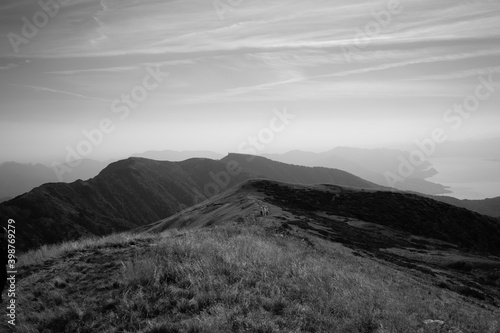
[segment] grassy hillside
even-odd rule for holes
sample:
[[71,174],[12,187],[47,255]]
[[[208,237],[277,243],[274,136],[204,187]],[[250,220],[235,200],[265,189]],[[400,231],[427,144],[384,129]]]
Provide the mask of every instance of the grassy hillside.
[[[118,231],[123,231],[162,219],[196,203],[196,190],[202,192],[205,185],[213,182],[209,172],[218,172],[226,170],[226,165],[218,161],[203,159],[195,159],[179,163],[154,161],[140,158],[130,158],[109,165],[96,177],[87,181],[77,181],[71,184],[59,183],[46,184],[0,205],[0,220],[15,219],[18,232],[16,248],[22,250],[90,235],[103,235]],[[244,173],[231,177],[228,188],[252,177]]]
[[281,233],[285,236],[292,229],[300,230],[311,236],[319,237],[327,241],[339,243],[353,250],[357,255],[373,259],[383,264],[405,270],[426,282],[493,305],[500,306],[500,258],[497,253],[500,240],[500,224],[494,219],[417,195],[379,191],[369,191],[329,185],[294,185],[264,180],[252,180],[198,205],[160,221],[143,227],[138,230],[158,233],[175,228],[196,228],[224,225],[232,221],[242,221],[242,216],[259,216],[261,205],[267,205],[271,212],[268,219],[276,222]]
[[246,182],[214,198],[210,201],[188,209],[178,214],[146,226],[142,229],[156,232],[174,228],[205,226],[224,221],[226,217],[232,218],[238,215],[255,213],[259,202],[266,202],[275,206],[275,209],[284,210],[303,220],[308,220],[334,227],[348,222],[363,221],[403,233],[408,236],[418,236],[442,241],[461,249],[490,254],[500,255],[500,225],[496,219],[481,215],[468,210],[417,195],[399,192],[368,190],[331,185],[309,185],[287,184],[274,181],[254,179]]
[[[270,219],[249,217],[221,226],[183,231],[172,230],[157,234],[121,234],[104,238],[70,243],[55,247],[46,247],[21,256],[19,264],[17,333],[38,332],[138,332],[145,333],[190,332],[314,332],[364,333],[438,332],[433,324],[425,324],[426,320],[441,320],[445,322],[440,332],[500,333],[499,310],[483,304],[477,305],[447,290],[426,285],[405,271],[382,265],[370,259],[356,256],[349,249],[314,236],[306,236],[299,228],[286,233],[278,231],[277,224]],[[2,320],[2,332],[10,331]]]
[[273,182],[262,181],[253,183],[257,188],[268,196],[271,203],[298,214],[311,214],[317,221],[322,218],[316,214],[321,212],[327,215],[346,217],[374,223],[409,233],[418,236],[436,239],[454,244],[463,249],[467,249],[500,255],[500,226],[495,219],[472,212],[468,210],[413,194],[385,191],[362,191],[329,185],[313,188],[304,188]]
[[[131,158],[110,164],[97,176],[87,181],[80,180],[70,184],[60,183],[52,183],[43,185],[26,194],[17,197],[0,205],[0,220],[14,219],[19,227],[18,250],[24,250],[47,244],[76,239],[82,236],[103,235],[132,229],[170,216],[204,199],[227,189],[246,180],[258,177],[311,184],[319,182],[371,188],[380,187],[343,171],[323,168],[304,168],[280,163],[257,157],[250,164],[247,160],[248,156],[234,154],[220,161],[195,158],[180,162],[157,161],[140,158]],[[239,172],[228,175],[230,161],[240,162]]]
[[496,217],[500,215],[500,197],[492,198],[481,200],[462,200],[451,197],[443,196],[432,196],[436,200],[444,202],[473,211],[489,216]]

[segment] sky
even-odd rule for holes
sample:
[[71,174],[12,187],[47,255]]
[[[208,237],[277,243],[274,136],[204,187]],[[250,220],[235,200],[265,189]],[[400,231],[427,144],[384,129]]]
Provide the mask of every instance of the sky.
[[[496,0],[392,0],[388,1],[364,0],[129,0],[2,0],[0,6],[0,161],[39,162],[49,164],[55,161],[64,162],[71,150],[85,158],[101,160],[121,157],[148,150],[209,150],[223,153],[246,150],[253,145],[250,137],[257,137],[258,152],[272,153],[293,150],[324,151],[339,146],[364,147],[396,147],[431,138],[434,130],[441,128],[449,140],[475,140],[500,136],[500,2]],[[455,106],[470,108],[459,114]]]

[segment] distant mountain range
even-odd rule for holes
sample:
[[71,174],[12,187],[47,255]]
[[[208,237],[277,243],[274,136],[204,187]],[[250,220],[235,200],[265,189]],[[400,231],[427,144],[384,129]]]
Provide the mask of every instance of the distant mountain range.
[[101,235],[133,228],[160,220],[246,180],[256,178],[276,179],[292,183],[299,182],[308,184],[328,183],[361,188],[384,189],[381,186],[371,183],[344,171],[322,168],[313,168],[289,165],[260,157],[256,157],[249,163],[251,156],[245,155],[231,154],[220,161],[205,159],[191,159],[180,162],[157,161],[140,158],[132,158],[112,163],[93,178],[87,181],[77,181],[69,184],[63,183],[50,183],[42,185],[23,195],[19,196],[0,205],[0,216],[2,220],[15,219],[18,232],[18,249],[26,249],[77,238],[86,235]]
[[[137,227],[165,218],[248,179],[263,178],[288,183],[317,184],[333,184],[348,187],[378,190],[389,190],[388,188],[345,171],[323,167],[311,167],[284,163],[262,157],[238,154],[230,154],[220,160],[194,158],[179,162],[158,161],[141,158],[131,158],[113,163],[106,167],[100,162],[85,160],[70,176],[80,179],[72,183],[54,183],[55,173],[49,168],[42,165],[24,165],[16,163],[5,163],[0,166],[2,197],[6,200],[0,204],[0,217],[4,220],[11,218],[19,220],[19,250],[76,238],[86,235],[101,235]],[[386,167],[385,162],[377,161],[374,152],[357,152],[343,147],[324,154],[319,154],[295,151],[274,158],[297,162],[309,159],[355,169],[362,173],[375,175]],[[500,216],[500,197],[483,200],[462,200],[441,196],[428,196],[433,199],[494,217]],[[172,158],[176,155],[180,158],[186,153],[166,152],[144,154],[160,154]],[[39,186],[27,193],[16,197],[9,193],[22,191],[27,192],[31,186]],[[395,156],[396,152],[380,151],[379,155]],[[422,178],[430,172],[426,169],[417,172]],[[415,179],[416,183],[429,185],[424,179]],[[92,177],[93,172],[99,174],[88,181],[79,180]],[[370,166],[370,171],[359,165]]]
[[322,167],[310,167],[288,164],[271,160],[263,157],[257,156],[238,154],[231,153],[220,161],[227,164],[231,161],[236,161],[241,168],[246,172],[264,177],[270,179],[288,183],[317,184],[325,183],[346,186],[351,186],[360,188],[379,189],[388,189],[388,188],[368,181],[342,170]]
[[[265,154],[261,156],[283,163],[306,166],[331,168],[343,170],[376,184],[384,186],[390,186],[385,176],[386,172],[397,174],[402,159],[408,160],[410,152],[404,150],[390,149],[364,149],[344,147],[339,147],[322,153],[307,152],[295,150],[284,154]],[[45,183],[60,181],[52,168],[39,164],[23,164],[14,162],[0,163],[0,198],[5,198],[17,196]],[[393,186],[397,189],[432,195],[439,195],[451,192],[446,186],[426,180],[439,172],[428,161],[416,167],[410,177],[404,178],[404,182],[398,182]],[[485,158],[489,155],[491,160],[496,156],[500,158],[492,149],[481,149],[477,147],[484,141],[468,143],[463,146],[458,143],[451,142],[439,147],[433,157],[454,156]],[[220,154],[209,151],[181,151],[163,150],[159,151],[148,151],[131,156],[163,161],[181,161],[191,158],[207,158],[217,160],[224,158]],[[68,183],[79,179],[86,180],[95,176],[110,163],[91,160],[85,160],[76,168],[67,167],[72,172],[67,172],[62,175],[62,181]],[[500,141],[498,138],[489,141]],[[459,151],[463,147],[464,151]]]
[[[42,164],[26,164],[14,162],[5,162],[0,165],[0,199],[0,203],[6,199],[11,198],[29,191],[36,187],[49,182],[57,182],[61,181],[54,169]],[[78,167],[72,167],[67,164],[62,164],[61,173],[62,182],[69,183],[79,180],[86,180],[96,176],[107,166],[114,161],[104,162],[88,159],[80,160]],[[205,151],[179,151],[165,150],[163,151],[149,151],[142,153],[133,155],[133,157],[141,157],[163,161],[181,161],[195,157],[202,158],[219,159],[224,156],[213,152]]]
[[[277,161],[289,164],[340,169],[377,184],[384,186],[389,186],[385,176],[385,172],[391,172],[396,174],[402,159],[408,160],[411,152],[415,147],[410,145],[407,150],[389,149],[365,149],[345,147],[338,147],[322,153],[316,153],[296,150],[283,154],[263,154],[262,156]],[[11,197],[21,194],[47,182],[55,182],[60,181],[52,168],[39,164],[25,164],[13,162],[0,163],[0,198]],[[470,142],[449,142],[439,145],[432,157],[437,158],[455,157],[460,158],[474,158],[494,160],[500,160],[500,152],[496,149],[500,144],[500,138]],[[405,182],[397,182],[394,186],[398,189],[432,195],[437,195],[450,193],[446,186],[426,180],[439,172],[428,161],[416,167],[411,176],[404,178]],[[141,153],[133,154],[132,157],[140,157],[163,161],[181,161],[191,158],[207,158],[217,160],[222,159],[223,155],[209,151],[194,151],[152,150]],[[80,179],[84,180],[94,177],[111,162],[101,162],[93,160],[85,160],[76,168],[68,167],[71,171],[62,175],[62,181],[68,183]]]
[[[14,197],[31,190],[36,187],[46,183],[55,182],[59,181],[57,174],[52,168],[41,164],[26,164],[14,162],[7,162],[0,164],[0,197]],[[86,159],[81,161],[77,168],[73,168],[66,164],[62,164],[67,168],[64,170],[70,170],[61,175],[64,182],[73,182],[79,179],[86,180],[95,176],[109,164],[93,160]]]
[[[365,149],[342,147],[338,147],[329,151],[321,153],[315,153],[300,151],[293,151],[283,154],[264,154],[264,156],[277,161],[294,164],[342,169],[360,177],[380,185],[389,186],[385,174],[389,172],[397,174],[402,159],[409,160],[410,153],[402,150],[384,149]],[[445,186],[425,180],[437,174],[437,170],[435,170],[430,162],[427,161],[419,166],[414,166],[415,170],[410,177],[406,178],[404,182],[398,182],[395,186],[398,190],[413,191],[426,194],[442,194],[451,192]]]

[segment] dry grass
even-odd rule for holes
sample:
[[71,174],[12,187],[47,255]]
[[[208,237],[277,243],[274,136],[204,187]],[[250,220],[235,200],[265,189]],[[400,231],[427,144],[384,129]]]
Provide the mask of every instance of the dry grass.
[[[81,260],[94,260],[97,255],[113,259],[111,264],[103,261],[93,265],[80,266],[92,280],[73,276],[74,272],[62,263],[56,272],[43,270],[35,272],[19,282],[19,287],[18,332],[131,332],[154,333],[187,332],[321,332],[361,333],[440,332],[422,324],[425,319],[439,319],[445,321],[450,329],[460,329],[464,333],[500,333],[499,312],[472,305],[450,292],[423,285],[404,273],[363,258],[354,257],[349,251],[318,239],[313,239],[314,248],[295,237],[278,237],[257,226],[226,226],[181,233],[175,231],[157,235],[133,235],[127,234],[66,244],[58,248],[45,248],[23,256],[21,260],[25,268],[37,261],[26,256],[36,256],[45,260],[80,250]],[[134,248],[116,248],[121,243],[134,243]],[[106,274],[98,274],[107,266]]]
[[83,238],[77,241],[65,242],[61,244],[48,245],[44,245],[40,248],[23,253],[19,258],[17,265],[19,268],[36,264],[42,264],[46,261],[58,258],[69,252],[78,251],[83,249],[103,247],[104,246],[112,246],[116,244],[126,243],[132,240],[148,236],[144,235],[138,235],[127,233],[118,233],[107,236]]

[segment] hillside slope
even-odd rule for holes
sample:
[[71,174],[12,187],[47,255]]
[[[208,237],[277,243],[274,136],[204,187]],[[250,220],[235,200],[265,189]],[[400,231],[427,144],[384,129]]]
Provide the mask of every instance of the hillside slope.
[[321,167],[309,167],[287,164],[271,160],[263,157],[240,154],[230,154],[220,161],[227,163],[230,161],[235,161],[242,167],[245,172],[263,176],[269,179],[287,183],[318,184],[334,184],[344,186],[349,186],[370,189],[387,189],[387,188],[370,182],[347,172],[340,170]]
[[[245,215],[258,212],[260,203],[265,201],[281,210],[285,210],[299,216],[304,215],[316,220],[321,220],[325,223],[335,224],[337,219],[363,221],[373,223],[412,235],[439,240],[463,249],[484,253],[500,255],[500,225],[496,219],[489,217],[418,195],[399,192],[357,189],[333,185],[296,185],[257,179],[248,181],[208,201],[192,207],[182,212],[144,227],[142,230],[146,230],[158,232],[172,228],[192,227],[194,222],[196,227],[211,225],[213,223],[223,223],[224,219],[213,213],[223,210],[223,215],[230,219],[237,215]],[[236,213],[229,213],[231,207],[240,207]],[[239,205],[247,205],[244,209]],[[261,192],[264,196],[256,195]],[[221,204],[216,202],[226,202]]]
[[[121,234],[99,239],[84,240],[34,251],[20,257],[16,286],[19,293],[16,331],[4,321],[0,322],[0,331],[21,333],[40,332],[68,333],[82,332],[195,333],[257,332],[274,333],[302,332],[331,333],[387,333],[412,332],[497,333],[500,315],[499,308],[443,288],[407,269],[368,257],[283,222],[281,218],[293,218],[289,213],[274,211],[271,216],[261,217],[241,214],[237,220],[228,219],[224,225],[185,231],[170,230],[163,233]],[[225,207],[226,212],[237,209]],[[439,324],[428,322],[440,319]]]
[[466,209],[477,212],[481,214],[496,217],[500,215],[500,197],[491,198],[487,199],[479,200],[461,200],[456,198],[445,196],[433,196],[432,198],[436,200],[440,201],[460,207],[466,208]]
[[[53,182],[60,182],[56,173],[51,167],[40,164],[27,164],[12,162],[0,163],[0,197],[15,197],[46,183]],[[62,181],[68,183],[81,179],[86,180],[95,176],[109,164],[107,163],[87,159],[79,160],[78,167],[73,168],[64,163],[60,169]],[[72,172],[64,172],[69,170]]]
[[[409,152],[401,150],[389,149],[366,149],[343,147],[338,147],[331,150],[320,153],[314,153],[295,150],[284,154],[268,154],[264,156],[276,161],[301,165],[341,169],[376,184],[387,186],[387,181],[384,175],[386,171],[397,170],[401,157],[409,158]],[[405,179],[405,182],[399,182],[395,185],[398,190],[420,192],[418,193],[435,194],[451,193],[445,186],[425,180],[437,172],[428,161],[417,167],[410,178]]]
[[222,226],[232,221],[241,222],[247,216],[259,218],[261,205],[270,206],[271,215],[265,219],[276,223],[274,229],[285,236],[292,230],[300,230],[312,236],[319,237],[326,241],[343,244],[359,255],[406,270],[430,283],[482,301],[500,305],[500,224],[497,220],[464,209],[412,194],[362,190],[331,185],[294,185],[265,180],[250,180],[213,198],[163,220],[140,228],[136,231],[157,233],[179,228],[196,229],[213,226]]
[[[213,181],[209,173],[226,171],[226,166],[218,161],[203,159],[194,159],[179,163],[154,161],[140,158],[130,158],[109,165],[97,176],[87,181],[77,181],[71,184],[61,183],[51,183],[43,185],[0,205],[0,217],[3,221],[15,219],[17,228],[17,250],[23,250],[48,244],[77,238],[86,235],[102,235],[117,231],[123,231],[161,219],[192,205],[198,200],[197,193],[203,192],[203,187]],[[242,173],[231,178],[227,186],[233,186],[252,176]]]
[[118,231],[123,231],[160,220],[246,180],[258,177],[283,180],[290,182],[318,183],[322,182],[372,188],[379,187],[343,171],[320,168],[302,168],[256,157],[252,163],[246,163],[247,155],[231,155],[221,161],[194,158],[180,162],[156,161],[140,158],[131,158],[110,164],[97,176],[87,181],[77,181],[71,184],[53,183],[43,185],[26,194],[17,197],[0,205],[0,216],[3,220],[14,219],[18,224],[19,236],[18,251],[67,240],[75,239],[84,235],[103,235]]

